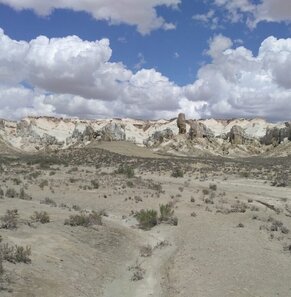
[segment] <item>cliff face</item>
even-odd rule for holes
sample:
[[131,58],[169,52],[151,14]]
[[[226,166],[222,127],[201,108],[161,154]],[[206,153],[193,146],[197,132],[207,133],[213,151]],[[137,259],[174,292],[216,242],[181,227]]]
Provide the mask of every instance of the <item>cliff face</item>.
[[[186,121],[186,134],[180,134],[176,119],[170,120],[147,121],[128,119],[80,120],[78,119],[67,119],[47,117],[29,117],[17,122],[6,120],[0,120],[0,136],[3,142],[16,149],[24,151],[31,152],[49,149],[65,149],[72,146],[83,146],[97,140],[112,141],[129,141],[141,146],[145,146],[163,151],[190,154],[197,154],[198,151],[218,155],[231,154],[236,152],[242,151],[249,155],[258,154],[266,151],[269,146],[273,147],[290,142],[291,138],[290,123],[279,123],[275,124],[266,122],[264,119],[245,119],[219,120],[211,119],[195,121]],[[205,133],[197,133],[201,130],[206,131],[207,137],[202,137]]]

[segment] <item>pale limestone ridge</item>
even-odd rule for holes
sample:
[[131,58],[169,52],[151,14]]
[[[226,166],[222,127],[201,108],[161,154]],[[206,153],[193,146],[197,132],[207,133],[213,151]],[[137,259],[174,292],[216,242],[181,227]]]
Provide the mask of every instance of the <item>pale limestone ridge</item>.
[[249,155],[259,154],[266,151],[267,146],[275,147],[281,143],[287,143],[291,138],[291,129],[289,123],[270,123],[261,118],[222,120],[213,119],[197,120],[186,120],[186,134],[179,134],[177,119],[167,120],[138,120],[126,118],[122,119],[105,119],[87,120],[47,117],[28,117],[18,121],[0,120],[0,135],[3,141],[15,149],[30,152],[48,149],[64,149],[74,146],[83,146],[97,140],[112,141],[129,141],[141,146],[146,146],[152,149],[169,153],[193,155],[206,153],[220,155],[244,154]]

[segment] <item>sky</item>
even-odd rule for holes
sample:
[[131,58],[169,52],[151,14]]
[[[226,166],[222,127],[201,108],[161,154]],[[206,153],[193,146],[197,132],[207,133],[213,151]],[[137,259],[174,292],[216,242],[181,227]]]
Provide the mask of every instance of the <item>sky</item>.
[[86,0],[82,1],[68,0],[0,0],[0,118],[11,119],[20,119],[27,116],[77,117],[87,119],[122,117],[145,119],[174,118],[181,112],[185,113],[187,118],[247,118],[262,117],[272,121],[291,120],[291,0]]

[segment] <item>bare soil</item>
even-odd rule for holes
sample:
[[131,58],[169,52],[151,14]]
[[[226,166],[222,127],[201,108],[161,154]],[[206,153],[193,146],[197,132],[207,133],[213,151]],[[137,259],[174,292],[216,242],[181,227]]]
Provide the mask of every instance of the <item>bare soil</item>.
[[[3,260],[4,273],[0,278],[0,296],[35,297],[76,296],[123,297],[149,296],[160,297],[222,297],[234,296],[239,297],[254,296],[258,297],[291,296],[291,189],[288,184],[284,187],[272,186],[274,179],[282,173],[289,174],[290,158],[250,158],[246,159],[162,157],[144,148],[138,148],[131,144],[113,142],[93,145],[89,147],[26,155],[7,150],[0,156],[1,182],[0,217],[4,216],[7,210],[18,209],[17,229],[0,228],[1,245],[31,246],[31,263],[13,263]],[[160,205],[170,203],[178,220],[178,226],[162,223],[147,231],[140,229],[135,214],[142,209],[154,209],[158,211]],[[102,225],[82,226],[72,226],[63,224],[71,215],[89,214],[93,210],[102,214]],[[34,222],[31,217],[35,211],[46,211],[51,219],[49,223]],[[125,164],[134,169],[134,177],[115,173],[119,166]],[[22,191],[26,194],[12,198],[6,195],[7,189],[14,189],[18,195]],[[152,252],[146,258],[140,253],[147,245]],[[183,173],[181,177],[172,177],[173,170],[179,168]],[[139,281],[134,277],[141,275]]]

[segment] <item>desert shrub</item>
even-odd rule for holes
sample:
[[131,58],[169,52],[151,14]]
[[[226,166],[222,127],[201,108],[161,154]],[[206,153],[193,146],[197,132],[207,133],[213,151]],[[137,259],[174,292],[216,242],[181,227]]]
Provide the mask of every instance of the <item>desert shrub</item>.
[[248,207],[245,203],[238,201],[236,203],[231,205],[231,209],[230,211],[234,213],[242,213],[246,212],[246,211]]
[[250,173],[245,171],[246,172],[240,172],[239,176],[240,174],[240,177],[246,178],[250,177]]
[[0,186],[0,199],[3,199],[4,195],[4,192],[2,188]]
[[24,188],[21,188],[20,190],[19,199],[28,200],[32,200],[32,197],[25,192]]
[[69,208],[68,205],[62,202],[62,203],[59,204],[59,207],[62,208]]
[[39,187],[42,189],[44,189],[45,186],[48,186],[48,180],[44,180],[40,182]]
[[44,170],[46,170],[50,169],[51,163],[49,160],[41,160],[39,163],[38,168]]
[[78,205],[74,205],[73,204],[72,209],[76,211],[81,211],[81,207]]
[[142,246],[140,249],[140,256],[143,257],[150,257],[152,254],[153,250],[151,246],[149,245],[145,245],[147,246]]
[[130,188],[133,188],[134,187],[134,183],[131,181],[127,181],[126,185]]
[[39,222],[43,224],[48,223],[50,222],[50,218],[47,212],[46,211],[42,211],[38,212],[39,211],[35,211],[31,217],[32,220],[36,222]]
[[6,192],[5,196],[9,198],[15,198],[19,195],[18,194],[14,188],[8,188]]
[[105,209],[103,209],[99,211],[99,213],[101,216],[108,217],[108,214]]
[[205,198],[204,201],[206,204],[214,204],[214,202],[212,198]]
[[174,210],[172,209],[172,205],[168,203],[169,204],[161,204],[159,208],[160,208],[160,218],[159,218],[161,222],[165,222],[169,220],[173,215],[174,214]]
[[19,185],[23,182],[18,178],[13,178],[13,181],[14,185]]
[[[3,281],[3,278],[2,280],[4,273],[3,262],[3,258],[1,253],[0,251],[0,291],[2,286],[3,285],[1,285]],[[2,242],[2,238],[0,234],[0,243]],[[1,251],[1,247],[0,250]]]
[[67,173],[70,173],[75,172],[79,170],[78,167],[73,167],[69,170],[68,171]]
[[289,183],[289,179],[288,174],[287,172],[282,172],[277,174],[274,180],[271,184],[272,186],[281,187],[287,187]]
[[65,225],[76,226],[80,226],[87,227],[95,225],[102,225],[102,216],[101,214],[94,211],[91,212],[91,213],[87,215],[83,213],[82,213],[75,215],[71,215],[68,220],[67,218],[64,223]]
[[181,193],[182,191],[183,193],[184,189],[183,187],[179,187],[178,189]]
[[209,194],[209,190],[207,189],[203,189],[202,192],[204,195],[208,195]]
[[99,187],[99,182],[95,180],[91,180],[91,184],[94,189],[98,189]]
[[1,289],[2,277],[4,273],[3,262],[2,256],[0,253],[0,291]]
[[128,269],[133,272],[133,274],[131,278],[131,281],[138,281],[143,279],[145,274],[145,270],[142,268],[140,263],[136,262],[135,265],[129,267]]
[[184,174],[183,170],[180,168],[177,168],[173,169],[171,176],[176,178],[181,177],[185,176],[184,175]]
[[41,204],[45,204],[55,207],[57,206],[57,203],[52,199],[48,197],[44,198],[46,199],[40,201]]
[[31,173],[30,173],[29,177],[33,178],[34,179],[35,179],[42,174],[41,173],[40,171],[35,171]]
[[163,191],[162,186],[160,183],[150,183],[149,188],[150,189],[158,192],[162,192]]
[[126,164],[123,165],[121,164],[116,171],[117,174],[123,174],[127,176],[129,178],[135,177],[134,176],[134,171],[133,167],[130,166]]
[[17,228],[18,218],[18,211],[17,209],[13,209],[11,210],[7,210],[5,215],[2,217],[1,218],[1,228],[6,229],[15,229]]
[[217,185],[215,184],[210,184],[209,187],[210,190],[215,191],[217,190]]
[[291,244],[286,244],[283,248],[284,252],[285,251],[291,252]]
[[7,261],[13,263],[26,263],[26,264],[31,262],[31,260],[29,257],[31,254],[31,248],[28,246],[25,247],[16,245],[14,246],[10,246],[6,243],[0,245],[0,254],[3,260],[3,261]]
[[141,229],[148,230],[157,225],[158,221],[157,211],[156,211],[152,209],[144,210],[142,209],[141,211],[137,212],[135,216],[138,222]]

